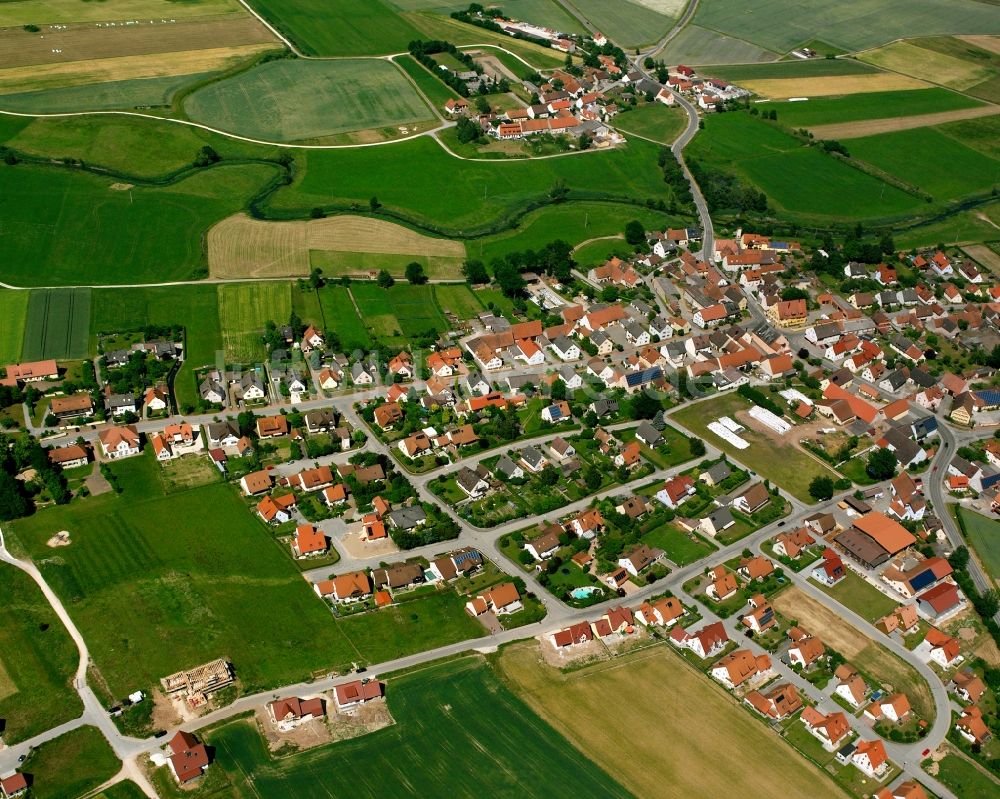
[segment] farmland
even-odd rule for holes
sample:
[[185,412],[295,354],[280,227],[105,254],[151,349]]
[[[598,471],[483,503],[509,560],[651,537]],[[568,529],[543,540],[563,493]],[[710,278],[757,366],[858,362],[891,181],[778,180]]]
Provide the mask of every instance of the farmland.
[[883,72],[824,76],[812,76],[793,78],[758,78],[742,81],[741,85],[760,96],[773,99],[786,99],[794,97],[807,97],[811,98],[926,88],[928,84],[905,75]]
[[227,362],[248,363],[263,359],[264,353],[261,338],[266,322],[273,321],[277,324],[286,324],[291,312],[291,289],[288,283],[240,283],[218,285],[219,318]]
[[46,290],[31,291],[27,309],[27,319],[25,323],[22,356],[24,360],[36,360],[48,358],[63,359],[74,359],[85,358],[89,351],[89,332],[91,291],[87,289]]
[[[467,24],[436,14],[417,11],[404,13],[402,17],[419,30],[425,39],[444,39],[458,46],[492,44],[508,50],[536,68],[543,69],[561,66],[564,62],[564,55],[550,49],[529,42],[513,39],[506,35]],[[467,7],[466,3],[460,7]]]
[[341,286],[328,286],[320,291],[320,300],[323,328],[335,332],[340,340],[343,349],[349,353],[357,349],[366,350],[372,346],[373,342],[366,325],[357,314],[348,288]]
[[685,112],[680,109],[672,109],[654,102],[617,115],[614,123],[621,131],[638,135],[665,145],[671,145],[685,127],[688,120]]
[[696,137],[690,148],[693,158],[709,166],[740,174],[762,190],[774,204],[790,214],[813,218],[856,219],[900,215],[927,206],[924,201],[825,154],[817,147],[808,147],[789,133],[744,113],[726,113],[706,120],[705,135]]
[[[20,0],[15,3],[0,3],[0,27],[20,26],[26,23],[42,24],[86,22],[96,22],[108,19],[108,10],[100,4],[89,3],[84,0],[54,3],[49,0]],[[241,14],[243,8],[234,0],[201,0],[180,4],[165,0],[122,0],[115,12],[125,18],[129,15],[136,17],[192,17],[206,15]]]
[[704,74],[739,83],[750,80],[771,79],[787,79],[852,75],[878,72],[875,68],[859,61],[846,59],[815,59],[811,60],[794,60],[755,64],[737,64],[714,66],[701,70]]
[[[615,775],[636,796],[660,796],[666,784],[676,796],[711,797],[727,791],[735,783],[746,796],[843,797],[842,791],[742,709],[717,686],[661,647],[564,673],[541,664],[536,643],[508,647],[501,653],[499,668],[506,681],[525,698],[526,702],[543,718],[561,730],[597,762],[616,763]],[[748,770],[740,758],[718,757],[718,751],[754,751],[754,767]],[[621,701],[613,714],[606,713],[608,696],[640,696],[642,701]],[[635,735],[648,724],[650,708],[656,708],[656,735]]]
[[202,79],[211,73],[116,81],[43,91],[4,95],[0,99],[3,109],[28,113],[73,112],[93,110],[130,109],[142,106],[167,105],[176,91],[189,82]]
[[434,298],[443,313],[449,313],[460,319],[473,319],[485,309],[469,286],[464,284],[438,284],[433,287]]
[[394,127],[428,119],[433,115],[397,67],[390,62],[379,60],[310,61],[297,59],[272,61],[197,90],[185,100],[184,107],[192,119],[220,129],[261,140],[288,142],[314,140],[335,134],[371,128]]
[[620,0],[612,5],[602,0],[572,0],[572,4],[593,24],[615,43],[624,48],[653,43],[666,33],[674,22],[674,15],[662,13],[654,8],[651,3],[643,3],[636,0]]
[[405,346],[410,337],[424,334],[431,329],[441,333],[449,327],[433,301],[431,285],[398,285],[387,291],[372,283],[355,283],[350,290],[359,308],[362,319],[373,329],[379,338],[393,345]]
[[0,715],[5,721],[4,739],[7,744],[19,742],[76,717],[82,712],[82,705],[71,684],[78,662],[77,650],[66,630],[33,580],[23,572],[5,564],[0,569],[4,587],[4,601],[0,606]]
[[271,222],[251,219],[242,213],[222,221],[210,230],[207,239],[209,271],[213,277],[238,278],[308,275],[312,267],[317,266],[329,277],[385,268],[396,276],[402,277],[406,265],[412,261],[421,262],[429,278],[460,278],[466,248],[462,243],[424,235],[389,221],[353,215],[340,215],[323,219],[295,222]]
[[103,736],[96,727],[84,726],[66,733],[51,741],[41,744],[21,767],[33,776],[32,796],[38,799],[73,799],[87,794],[119,772],[121,764]]
[[951,0],[946,5],[930,0],[846,0],[834,8],[820,0],[796,0],[792,9],[786,0],[759,0],[751,6],[726,0],[706,0],[699,5],[694,22],[722,33],[740,37],[773,51],[784,53],[813,40],[819,30],[827,44],[849,51],[876,46],[897,38],[955,32],[1000,33],[1000,18],[990,5],[969,0]]
[[505,796],[544,797],[623,797],[628,795],[609,775],[587,760],[558,732],[532,712],[515,694],[506,689],[479,658],[472,657],[422,669],[387,682],[387,702],[396,724],[369,735],[277,760],[269,758],[258,731],[245,721],[234,721],[206,735],[237,796],[276,799],[290,795],[307,799],[349,794],[358,796],[445,795],[456,797]]
[[811,597],[799,588],[792,587],[773,599],[772,603],[775,609],[789,618],[798,620],[802,627],[821,638],[826,645],[840,653],[849,663],[880,681],[890,684],[895,689],[906,693],[915,711],[929,723],[934,717],[934,705],[929,686],[912,667],[851,625],[835,612]]
[[409,55],[401,55],[392,60],[414,80],[420,90],[431,103],[438,114],[443,113],[443,107],[448,100],[458,98],[460,95],[433,75],[422,65]]
[[3,199],[4,235],[0,237],[0,279],[18,285],[40,285],[153,282],[194,277],[204,266],[203,234],[212,223],[240,209],[247,198],[275,173],[267,165],[227,166],[200,172],[165,187],[130,186],[112,179],[52,166],[20,165],[0,170],[0,195]]
[[814,502],[808,495],[808,485],[815,476],[828,476],[836,480],[840,476],[797,446],[782,441],[775,433],[767,435],[749,428],[739,435],[751,445],[748,449],[738,450],[707,429],[707,425],[721,416],[735,417],[750,407],[750,403],[738,395],[731,394],[690,405],[673,414],[673,418],[697,436],[727,452],[732,457],[806,503]]
[[6,364],[20,360],[28,305],[28,293],[22,291],[0,290],[0,363]]
[[730,37],[697,25],[688,24],[659,54],[670,62],[688,63],[696,65],[764,62],[774,61],[779,54],[739,38]]
[[844,97],[812,99],[806,102],[787,102],[768,106],[777,111],[779,120],[790,127],[811,127],[835,123],[846,123],[859,120],[912,116],[977,107],[983,105],[977,101],[940,88],[926,88],[917,90],[855,94]]
[[419,33],[400,15],[382,0],[339,0],[335,5],[318,0],[254,0],[253,7],[307,54],[321,56],[376,55],[406,51],[409,41],[420,38]]
[[996,582],[1000,582],[1000,522],[957,505],[957,511],[960,516],[963,530],[971,545],[988,572]]
[[377,198],[381,204],[437,226],[456,236],[486,228],[503,216],[523,207],[527,201],[543,199],[556,182],[563,179],[573,200],[575,190],[594,199],[609,195],[636,201],[664,198],[666,193],[662,177],[649,165],[655,162],[656,145],[635,139],[624,148],[541,160],[481,161],[457,161],[433,141],[424,137],[391,146],[332,151],[310,151],[295,159],[302,166],[291,186],[280,190],[269,202],[277,213],[298,209],[305,216],[315,205],[369,203],[374,185],[378,187]]

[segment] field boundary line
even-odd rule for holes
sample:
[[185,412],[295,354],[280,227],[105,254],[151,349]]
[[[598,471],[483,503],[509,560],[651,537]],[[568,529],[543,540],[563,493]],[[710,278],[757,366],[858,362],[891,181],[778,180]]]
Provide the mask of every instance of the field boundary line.
[[[909,130],[927,127],[934,127],[952,122],[981,118],[1000,114],[1000,105],[989,103],[970,108],[916,115],[878,118],[820,125],[808,128],[817,139],[853,139],[905,130]],[[862,129],[866,125],[871,125],[871,130]]]
[[251,15],[257,19],[280,41],[292,52],[296,55],[302,58],[308,59],[313,57],[304,54],[285,36],[273,25],[259,13],[245,0],[237,0]]

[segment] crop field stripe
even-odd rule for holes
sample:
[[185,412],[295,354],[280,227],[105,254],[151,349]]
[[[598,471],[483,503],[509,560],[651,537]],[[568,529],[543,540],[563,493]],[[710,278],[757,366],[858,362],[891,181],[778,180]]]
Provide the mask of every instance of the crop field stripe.
[[0,289],[0,364],[8,364],[18,361],[21,356],[26,325],[29,296],[29,292]]

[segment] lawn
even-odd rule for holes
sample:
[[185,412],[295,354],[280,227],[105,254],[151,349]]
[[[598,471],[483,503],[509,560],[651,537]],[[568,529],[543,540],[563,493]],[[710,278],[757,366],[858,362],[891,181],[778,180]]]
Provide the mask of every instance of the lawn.
[[75,729],[37,747],[20,768],[31,775],[33,779],[31,795],[35,799],[75,799],[88,793],[115,775],[121,768],[120,762],[103,736],[96,727],[86,726]]
[[22,345],[26,322],[29,297],[28,292],[0,289],[0,363],[7,364],[16,362],[21,358]]
[[126,780],[115,784],[93,797],[93,799],[144,799],[145,795],[143,792],[134,782]]
[[416,285],[400,284],[386,290],[373,283],[355,282],[350,290],[366,323],[372,327],[379,338],[394,345],[405,345],[410,337],[424,334],[428,331],[444,332],[449,326],[433,299],[433,288],[429,285]]
[[978,192],[985,192],[1000,184],[1000,161],[965,145],[933,128],[917,128],[850,140],[848,147],[853,157],[871,164],[929,193],[937,200],[947,200]]
[[670,523],[666,523],[643,535],[643,542],[651,547],[662,549],[670,560],[679,565],[684,566],[706,557],[714,551],[711,546],[699,538],[692,538],[691,534],[683,532]]
[[872,47],[894,39],[945,33],[1000,33],[1000,19],[991,5],[970,0],[951,0],[943,4],[934,0],[845,0],[833,8],[822,0],[797,0],[790,6],[788,0],[758,0],[751,7],[731,0],[702,0],[694,17],[697,24],[744,39],[777,52],[787,52],[816,38],[819,30],[825,43],[850,51]]
[[960,506],[956,506],[960,517],[961,525],[965,534],[979,558],[988,571],[996,581],[1000,581],[1000,522],[982,515]]
[[312,140],[335,134],[371,128],[394,127],[431,118],[431,112],[406,78],[393,63],[381,60],[346,59],[330,61],[286,60],[269,62],[199,89],[185,99],[184,108],[192,119],[219,129],[258,139],[286,142]]
[[736,37],[724,35],[716,31],[696,25],[688,24],[667,46],[660,54],[669,63],[684,63],[697,65],[708,64],[720,64],[766,62],[773,61],[778,57],[777,53]]
[[898,603],[872,586],[852,572],[848,571],[845,579],[833,587],[819,586],[825,593],[869,622],[874,622],[888,614],[898,607]]
[[779,435],[766,436],[749,428],[740,436],[751,445],[747,449],[739,450],[710,431],[707,425],[722,416],[733,418],[733,414],[750,408],[750,403],[738,395],[731,394],[687,406],[672,415],[673,419],[710,444],[728,453],[733,460],[750,468],[807,504],[815,503],[808,493],[809,482],[816,476],[828,476],[835,480],[840,476],[804,451],[791,444],[783,444]]
[[321,56],[374,55],[407,51],[409,41],[421,38],[419,32],[403,17],[382,0],[340,0],[335,4],[319,0],[253,0],[252,6],[307,54]]
[[974,763],[964,755],[956,753],[949,753],[937,763],[936,777],[943,784],[955,791],[957,795],[963,799],[996,795],[1000,790],[1000,783],[983,769]]
[[[845,796],[834,784],[708,679],[661,646],[645,651],[564,673],[541,664],[536,644],[532,642],[504,648],[498,664],[502,674],[527,703],[597,762],[615,764],[615,775],[635,796],[676,796],[709,797],[725,794],[738,784],[742,795],[760,797],[781,795],[788,799]],[[753,752],[753,768],[747,768],[743,757],[720,756],[720,752]],[[615,704],[615,713],[608,713],[608,697],[626,697]],[[648,734],[651,714],[655,715],[656,734]],[[627,698],[642,696],[639,702]]]
[[[635,139],[622,148],[573,154],[567,157],[531,160],[485,161],[458,161],[427,136],[389,146],[316,151],[296,155],[297,173],[292,185],[277,192],[268,203],[276,212],[308,214],[313,207],[368,205],[375,186],[380,204],[435,226],[431,232],[457,237],[491,232],[500,218],[524,208],[527,202],[545,200],[554,184],[564,180],[570,200],[612,198],[642,203],[647,199],[668,199],[664,182],[654,166],[658,145]],[[634,210],[621,205],[619,215],[627,221]]]
[[275,282],[257,283],[219,284],[218,289],[219,318],[227,361],[237,363],[248,363],[265,358],[265,353],[261,338],[266,322],[272,321],[279,325],[287,323],[291,313],[291,284]]
[[323,329],[335,332],[339,338],[343,351],[350,352],[358,349],[367,350],[372,347],[372,340],[365,323],[357,314],[348,287],[329,285],[320,290],[320,301]]
[[207,79],[213,73],[204,72],[198,73],[114,81],[2,95],[3,109],[25,113],[81,112],[118,109],[129,110],[141,107],[169,105],[174,94],[183,87]]
[[206,274],[204,234],[214,223],[242,208],[247,199],[274,175],[274,168],[264,165],[224,166],[201,172],[164,187],[139,186],[61,167],[24,164],[0,170],[0,195],[3,199],[3,234],[0,239],[0,280],[17,285],[103,284],[111,285],[186,279]]
[[28,303],[21,359],[29,361],[53,358],[60,360],[85,358],[88,354],[91,294],[91,289],[32,290]]
[[902,117],[943,112],[980,106],[980,102],[951,91],[935,88],[854,94],[843,97],[821,97],[802,102],[781,102],[768,104],[767,108],[776,110],[780,121],[784,124],[794,128],[871,119]]
[[665,145],[670,145],[686,127],[688,120],[686,112],[679,108],[669,108],[657,102],[642,105],[616,115],[614,125],[626,134],[631,133],[647,138]]
[[459,319],[466,320],[475,318],[485,310],[482,304],[467,284],[436,284],[433,289],[434,298],[441,311],[446,314],[451,314]]
[[[631,0],[617,0],[613,5],[603,0],[572,0],[572,4],[595,26],[613,42],[623,48],[633,48],[638,45],[650,44],[656,41],[668,31],[674,22],[674,16],[662,13],[649,7],[650,3],[642,3]],[[673,10],[676,14],[683,8],[684,2],[677,2]]]
[[574,748],[558,731],[537,716],[516,694],[506,688],[480,658],[470,657],[420,669],[387,681],[387,701],[396,724],[374,733],[277,760],[270,759],[258,731],[243,720],[227,724],[206,735],[207,742],[216,749],[218,767],[225,770],[236,796],[270,799],[292,795],[306,799],[346,795],[361,797],[413,795],[463,797],[499,796],[588,798],[623,797],[630,795],[608,775]]
[[26,573],[4,563],[0,568],[4,590],[4,601],[0,606],[0,716],[5,722],[3,733],[7,745],[19,742],[76,717],[82,712],[82,705],[72,685],[78,662],[77,650],[66,630],[35,583]]
[[891,216],[926,207],[924,201],[823,153],[819,148],[809,147],[779,127],[742,112],[711,116],[704,120],[705,132],[694,139],[690,148],[692,158],[711,168],[741,175],[745,180],[763,190],[775,205],[795,215],[843,219]]

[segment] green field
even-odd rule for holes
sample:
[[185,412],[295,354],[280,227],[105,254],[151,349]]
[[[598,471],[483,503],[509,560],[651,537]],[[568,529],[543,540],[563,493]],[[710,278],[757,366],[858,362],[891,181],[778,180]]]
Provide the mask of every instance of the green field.
[[975,211],[965,211],[950,215],[946,218],[906,228],[895,236],[897,246],[904,248],[935,246],[940,242],[959,243],[977,243],[1000,240],[1000,203],[992,202],[979,206]]
[[403,278],[408,264],[415,262],[423,266],[425,275],[430,279],[460,279],[463,257],[443,255],[425,255],[355,252],[344,250],[310,250],[310,266],[322,269],[325,276],[330,280],[342,275],[357,275],[363,272],[386,270],[396,278]]
[[776,60],[778,54],[745,40],[724,35],[716,31],[699,26],[689,24],[658,54],[669,63],[685,63],[694,65],[766,62]]
[[183,106],[192,119],[219,129],[256,139],[285,142],[307,141],[350,131],[397,126],[430,118],[431,114],[410,83],[391,62],[373,59],[314,61],[297,59],[272,61],[200,89],[186,98]]
[[995,159],[1000,160],[1000,116],[975,119],[952,122],[937,126],[935,130],[967,146]]
[[882,593],[852,572],[848,572],[845,579],[833,587],[820,586],[821,590],[869,622],[872,623],[893,611],[898,605],[893,599]]
[[808,494],[808,485],[815,476],[828,476],[835,480],[840,476],[803,450],[791,445],[783,444],[779,436],[766,436],[749,428],[739,435],[750,444],[748,449],[739,450],[709,430],[707,425],[722,416],[733,418],[735,413],[749,409],[750,403],[738,394],[728,394],[687,406],[672,414],[672,418],[709,444],[727,452],[733,460],[748,467],[807,504],[816,502]]
[[292,795],[305,799],[346,795],[361,797],[391,796],[512,797],[600,798],[629,796],[609,775],[578,752],[560,733],[539,717],[503,685],[479,658],[467,658],[419,670],[387,681],[387,702],[396,724],[374,733],[279,760],[270,759],[258,731],[243,720],[224,725],[205,737],[217,750],[217,763],[227,774],[237,797],[275,799]]
[[[558,30],[562,32],[582,34],[586,32],[578,21],[562,8],[556,0],[506,0],[500,6],[507,17],[526,21]],[[469,4],[461,2],[450,2],[446,0],[388,0],[389,4],[404,12],[419,11],[429,11],[448,16],[452,11],[466,10]]]
[[450,313],[461,319],[475,319],[485,308],[467,284],[438,284],[433,287],[433,292],[436,303],[443,313]]
[[352,301],[349,289],[342,286],[327,286],[320,291],[320,299],[323,328],[337,333],[344,352],[352,352],[357,349],[364,350],[370,349],[373,343],[365,323],[359,318]]
[[690,535],[681,531],[671,524],[666,523],[643,535],[642,542],[651,547],[662,549],[670,560],[681,566],[689,564],[706,557],[714,551],[712,547],[700,539],[692,540]]
[[19,26],[28,23],[39,25],[45,24],[102,21],[110,19],[172,18],[233,13],[244,13],[242,7],[234,0],[193,0],[183,3],[177,3],[170,0],[120,0],[113,14],[101,3],[92,3],[87,0],[61,0],[57,3],[50,0],[10,0],[0,3],[0,27]]
[[404,18],[382,0],[339,0],[334,4],[321,0],[252,0],[252,6],[307,54],[321,56],[377,55],[407,51],[409,41],[421,38],[419,32]]
[[265,165],[225,166],[200,172],[163,188],[135,186],[108,178],[57,167],[22,165],[0,170],[0,209],[4,236],[0,236],[0,280],[17,285],[102,284],[154,282],[194,277],[207,271],[203,240],[206,231],[216,222],[243,208],[246,200],[274,174],[274,169]]
[[871,119],[901,117],[937,113],[980,106],[980,102],[957,93],[939,88],[854,94],[843,97],[821,97],[802,102],[774,102],[767,104],[766,108],[776,110],[782,124],[795,128]]
[[27,310],[21,359],[28,361],[50,358],[61,359],[78,359],[87,357],[89,350],[89,334],[91,289],[45,289],[30,292]]
[[218,286],[219,319],[226,358],[228,362],[247,363],[262,359],[265,355],[261,335],[268,320],[280,325],[287,323],[291,313],[291,290],[289,284],[279,282],[223,284]]
[[985,192],[1000,184],[1000,159],[991,158],[932,128],[917,128],[908,130],[849,140],[848,147],[853,157],[869,163],[926,191],[937,200],[953,199],[976,192]]
[[96,727],[86,726],[75,729],[39,746],[19,768],[32,776],[31,796],[35,799],[74,799],[87,794],[115,775],[121,768],[120,762],[103,736]]
[[827,59],[800,60],[795,59],[786,61],[756,64],[735,64],[715,66],[702,70],[708,75],[737,83],[742,80],[792,78],[840,76],[877,72],[877,69],[862,62],[849,59]]
[[822,0],[758,0],[751,5],[733,0],[702,0],[695,15],[695,22],[716,31],[745,39],[766,48],[783,53],[816,39],[818,33],[827,44],[850,51],[876,46],[893,39],[949,33],[1000,33],[1000,19],[995,6],[970,0],[950,0],[946,4],[933,0],[845,0],[834,7]]
[[[818,147],[808,147],[778,126],[764,122],[746,113],[737,112],[718,115],[705,119],[705,132],[692,140],[689,157],[725,172],[738,174],[765,192],[774,205],[790,214],[812,218],[859,219],[900,215],[926,207],[926,202],[825,154]],[[850,142],[853,156],[855,141]],[[914,162],[920,161],[911,153]]]
[[428,70],[409,55],[395,57],[394,62],[413,79],[417,86],[434,108],[438,114],[444,114],[444,104],[450,99],[457,99],[460,95],[448,86],[428,72]]
[[115,784],[93,797],[93,799],[144,799],[145,795],[141,789],[132,781],[123,781]]
[[366,324],[372,328],[380,339],[394,345],[406,346],[409,336],[421,335],[432,329],[440,333],[448,329],[448,325],[433,300],[432,285],[397,285],[388,291],[373,283],[355,282],[350,289],[362,317]]
[[626,49],[641,45],[653,43],[666,34],[674,22],[674,18],[631,0],[618,0],[612,4],[602,0],[571,0],[572,4],[599,30],[613,42],[621,47]]
[[4,365],[15,362],[20,359],[27,315],[29,297],[28,292],[7,290],[0,289],[0,364]]
[[4,739],[9,746],[77,717],[82,711],[82,704],[72,686],[79,658],[77,650],[68,633],[35,583],[26,573],[4,563],[0,568],[4,589],[4,600],[0,607],[0,718],[5,720]]
[[116,81],[30,92],[0,95],[0,106],[5,110],[34,113],[74,112],[118,109],[129,110],[141,107],[169,105],[172,97],[183,86],[200,81],[208,77],[212,73],[196,73],[162,77]]
[[956,506],[961,517],[965,534],[986,570],[996,581],[1000,582],[1000,522],[982,515],[960,506]]
[[688,121],[687,115],[681,108],[669,108],[656,101],[620,113],[615,117],[614,124],[621,131],[638,135],[669,146],[685,128]]
[[960,799],[975,799],[996,794],[1000,789],[1000,782],[964,755],[956,753],[950,753],[937,763],[937,770],[936,777],[940,782],[953,790]]

